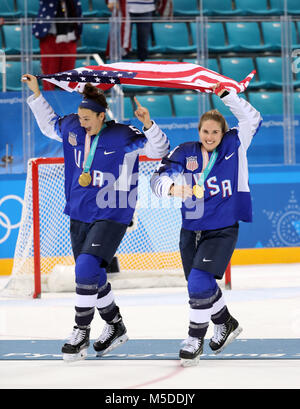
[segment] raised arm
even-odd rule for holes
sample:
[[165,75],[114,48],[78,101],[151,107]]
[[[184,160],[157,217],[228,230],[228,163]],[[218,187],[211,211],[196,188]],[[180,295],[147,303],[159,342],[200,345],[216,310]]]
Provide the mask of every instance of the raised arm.
[[40,92],[38,82],[36,77],[30,74],[26,74],[22,76],[21,81],[26,84],[33,93],[27,100],[27,102],[31,109],[33,113],[39,127],[42,133],[49,138],[57,140],[61,142],[62,138],[57,133],[55,125],[59,117]]
[[144,124],[143,131],[147,139],[147,142],[140,153],[143,154],[150,158],[161,158],[168,154],[169,150],[169,140],[165,134],[154,121],[151,120],[149,112],[147,108],[142,106],[139,102],[135,96],[134,100],[138,108],[135,111],[135,116]]
[[226,106],[230,109],[232,113],[238,120],[238,132],[239,138],[245,150],[247,150],[262,121],[262,118],[259,112],[248,102],[244,98],[240,98],[235,92],[231,91],[228,95],[221,97],[221,99]]

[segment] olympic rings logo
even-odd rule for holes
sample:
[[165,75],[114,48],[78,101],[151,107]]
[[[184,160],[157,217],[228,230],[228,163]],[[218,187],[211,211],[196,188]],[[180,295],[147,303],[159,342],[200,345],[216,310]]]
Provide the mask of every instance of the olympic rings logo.
[[[9,218],[4,212],[0,211],[0,224],[3,228],[7,229],[6,232],[2,238],[0,238],[0,244],[1,244],[7,240],[10,234],[12,229],[16,229],[20,227],[21,219],[18,223],[12,224]],[[2,197],[0,200],[0,207],[5,201],[10,200],[17,200],[21,205],[23,208],[23,201],[19,196],[15,195],[9,195]]]

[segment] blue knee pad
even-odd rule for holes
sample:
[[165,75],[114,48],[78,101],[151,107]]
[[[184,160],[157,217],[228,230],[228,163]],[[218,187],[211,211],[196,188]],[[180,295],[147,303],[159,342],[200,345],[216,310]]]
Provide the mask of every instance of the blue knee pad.
[[205,299],[210,297],[214,295],[218,288],[217,282],[212,274],[204,271],[193,268],[190,273],[188,277],[188,290],[190,298],[198,298]]
[[76,260],[75,271],[76,283],[89,285],[94,284],[98,284],[98,287],[100,287],[106,283],[107,277],[106,270],[100,267],[102,259],[93,255],[89,254],[80,254]]

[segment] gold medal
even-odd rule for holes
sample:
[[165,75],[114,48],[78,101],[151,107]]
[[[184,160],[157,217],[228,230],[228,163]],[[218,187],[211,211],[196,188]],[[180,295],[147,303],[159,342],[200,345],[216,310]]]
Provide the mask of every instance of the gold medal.
[[92,179],[90,173],[88,172],[83,172],[79,177],[78,181],[79,183],[82,187],[86,187],[90,184]]
[[204,191],[203,186],[197,185],[199,184],[197,184],[193,186],[193,194],[199,199],[203,198],[204,194]]

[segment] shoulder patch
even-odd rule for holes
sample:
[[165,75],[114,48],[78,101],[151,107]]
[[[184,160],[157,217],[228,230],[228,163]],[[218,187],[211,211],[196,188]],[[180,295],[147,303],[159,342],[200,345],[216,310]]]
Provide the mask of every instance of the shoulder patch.
[[69,132],[68,139],[69,144],[73,146],[77,146],[78,142],[77,141],[77,135],[73,132]]
[[188,156],[190,157],[186,157],[186,169],[191,171],[195,171],[199,166],[197,158],[197,156]]

